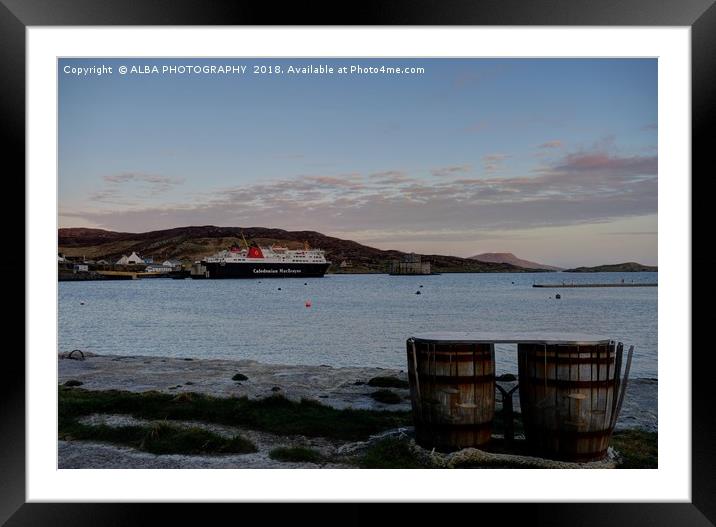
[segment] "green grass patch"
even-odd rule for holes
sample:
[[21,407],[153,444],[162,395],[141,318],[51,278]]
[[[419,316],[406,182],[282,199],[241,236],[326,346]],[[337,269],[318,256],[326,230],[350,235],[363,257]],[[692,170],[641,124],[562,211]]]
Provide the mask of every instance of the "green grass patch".
[[353,459],[353,463],[361,468],[384,469],[407,469],[430,468],[428,464],[420,460],[411,449],[407,441],[396,438],[387,438],[375,443],[359,456]]
[[236,373],[232,378],[232,380],[237,381],[243,381],[248,380],[248,377],[245,375],[240,373]]
[[384,376],[379,376],[370,379],[367,384],[372,387],[389,388],[409,388],[409,383],[396,377]]
[[140,419],[161,420],[191,420],[250,428],[280,435],[299,435],[347,440],[365,440],[370,435],[392,428],[412,425],[411,412],[403,411],[379,411],[348,409],[339,410],[313,401],[305,400],[295,402],[277,394],[261,399],[249,399],[245,397],[218,398],[198,393],[188,392],[179,396],[153,391],[138,393],[114,390],[92,391],[81,388],[67,388],[59,386],[59,419],[72,419],[96,413],[113,414],[128,414]]
[[400,403],[402,399],[399,395],[392,391],[387,389],[382,389],[369,394],[373,399],[379,402],[386,404],[396,404]]
[[287,462],[302,462],[319,463],[325,460],[320,452],[314,449],[305,447],[279,447],[269,451],[269,457],[272,459]]
[[622,460],[618,467],[626,469],[637,468],[641,468],[654,469],[658,468],[658,434],[655,432],[649,432],[641,430],[625,430],[616,432],[612,436],[611,446],[621,454]]
[[226,438],[209,431],[197,427],[189,428],[181,428],[163,423],[145,426],[127,426],[113,427],[105,425],[88,425],[79,423],[76,419],[60,419],[59,438],[69,440],[91,440],[129,446],[154,454],[224,454],[235,453],[239,454],[257,452],[255,444],[240,436]]

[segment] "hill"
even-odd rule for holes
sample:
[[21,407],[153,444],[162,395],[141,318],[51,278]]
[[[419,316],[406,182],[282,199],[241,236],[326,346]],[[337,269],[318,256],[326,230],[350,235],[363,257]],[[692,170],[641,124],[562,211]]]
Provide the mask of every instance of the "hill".
[[624,263],[603,265],[591,267],[581,267],[563,270],[566,272],[658,272],[658,266],[648,266],[634,262],[626,262]]
[[[64,228],[58,230],[58,250],[67,256],[83,257],[89,259],[117,259],[134,251],[143,257],[152,257],[156,260],[175,259],[192,262],[235,244],[242,244],[242,232],[247,239],[252,239],[261,245],[280,244],[293,249],[300,248],[307,242],[311,246],[325,250],[327,258],[333,262],[329,272],[349,272],[354,273],[385,272],[390,261],[402,258],[407,253],[391,250],[382,250],[352,241],[324,235],[314,231],[294,231],[257,227],[242,228],[238,227],[191,226],[141,233],[130,233],[81,228]],[[432,264],[432,270],[436,272],[524,272],[523,268],[505,263],[488,263],[470,259],[434,254],[420,255]],[[338,266],[342,261],[350,261],[353,266],[342,269]]]
[[562,270],[558,267],[552,266],[518,258],[512,253],[483,253],[468,258],[483,262],[492,263],[505,263],[527,269],[557,271]]

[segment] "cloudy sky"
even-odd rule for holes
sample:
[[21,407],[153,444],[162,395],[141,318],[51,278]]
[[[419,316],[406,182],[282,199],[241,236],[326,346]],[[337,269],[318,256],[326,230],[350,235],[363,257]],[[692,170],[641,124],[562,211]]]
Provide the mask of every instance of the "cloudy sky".
[[[99,60],[65,59],[59,61],[59,225],[137,232],[189,225],[259,226],[316,231],[382,248],[468,256],[483,252],[513,252],[521,257],[565,266],[634,260],[647,264],[657,264],[657,62],[653,59],[400,59],[344,59]],[[252,74],[252,65],[304,66],[308,65],[424,67],[423,75],[337,74],[330,75]],[[246,74],[118,74],[118,66],[213,65],[247,65]],[[64,73],[65,67],[88,67],[103,64],[113,67],[113,74],[80,76]]]

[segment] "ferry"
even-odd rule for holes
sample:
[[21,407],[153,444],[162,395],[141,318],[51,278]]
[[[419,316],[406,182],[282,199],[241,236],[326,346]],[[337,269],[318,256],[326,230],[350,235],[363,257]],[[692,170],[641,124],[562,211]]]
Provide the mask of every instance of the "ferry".
[[257,278],[318,277],[323,277],[331,264],[326,258],[323,250],[309,248],[308,243],[304,244],[304,248],[299,250],[291,250],[286,247],[276,245],[261,247],[253,241],[249,245],[244,238],[245,249],[236,245],[194,263],[190,272],[190,277],[196,279]]

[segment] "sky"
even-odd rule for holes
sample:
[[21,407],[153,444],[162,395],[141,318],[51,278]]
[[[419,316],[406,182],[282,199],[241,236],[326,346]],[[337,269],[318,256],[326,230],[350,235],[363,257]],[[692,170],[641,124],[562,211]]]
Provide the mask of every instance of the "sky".
[[[465,257],[485,252],[512,252],[522,258],[560,266],[592,265],[628,261],[657,265],[657,59],[224,59],[59,59],[58,64],[58,201],[60,227],[90,227],[134,233],[192,225],[209,225],[313,230],[380,248]],[[417,73],[395,74],[381,68],[423,68]],[[307,66],[333,68],[332,73],[313,73],[299,69]],[[350,66],[373,67],[378,73],[351,72]]]

